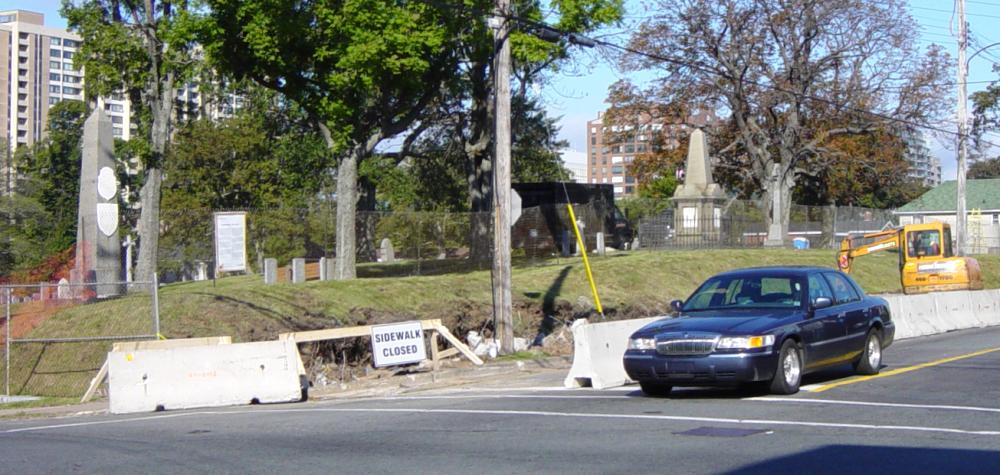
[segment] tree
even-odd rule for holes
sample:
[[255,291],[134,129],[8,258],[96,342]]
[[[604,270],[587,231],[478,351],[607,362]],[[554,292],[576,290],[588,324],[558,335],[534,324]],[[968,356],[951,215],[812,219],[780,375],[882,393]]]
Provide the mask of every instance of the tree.
[[[494,8],[493,0],[474,0],[461,7],[456,7],[455,14],[463,18],[468,25],[459,46],[459,53],[463,59],[457,74],[450,83],[447,117],[453,142],[460,143],[464,159],[462,163],[466,176],[470,211],[475,213],[470,236],[470,253],[474,259],[489,259],[492,248],[492,219],[486,214],[493,211],[493,155],[494,113],[493,107],[494,81],[493,61],[496,44],[485,19]],[[567,33],[585,34],[620,21],[623,13],[623,0],[569,0],[551,1],[547,6],[538,0],[513,0],[510,9],[516,13],[510,35],[512,58],[512,78],[516,85],[512,90],[512,101],[528,101],[532,85],[544,82],[545,74],[566,66],[571,60],[569,42],[563,37],[552,43],[543,39],[544,32],[538,27],[543,20],[552,23],[557,30]]]
[[1000,178],[1000,158],[995,158],[977,162],[968,168],[968,177],[974,179],[983,179]]
[[138,120],[138,137],[148,143],[145,156],[138,157],[142,162],[144,182],[140,191],[141,212],[138,225],[140,247],[135,278],[140,281],[151,281],[156,270],[160,224],[160,197],[163,165],[174,127],[176,90],[185,83],[198,59],[191,52],[194,47],[193,36],[198,27],[198,18],[195,14],[196,4],[186,0],[146,0],[141,2],[110,0],[85,0],[78,3],[64,0],[62,13],[70,27],[84,39],[75,60],[84,69],[87,95],[90,99],[122,93],[129,98]]
[[356,241],[355,226],[358,197],[358,167],[385,140],[406,132],[431,108],[440,96],[442,82],[455,70],[458,58],[451,43],[463,26],[454,17],[423,2],[399,2],[384,0],[348,0],[341,2],[322,2],[209,0],[212,24],[205,31],[203,43],[216,64],[239,77],[246,77],[291,99],[308,113],[321,132],[331,155],[337,157],[337,279],[355,278]]
[[[924,123],[940,116],[947,104],[943,82],[948,64],[947,56],[934,46],[923,55],[917,50],[915,24],[902,1],[842,0],[817,1],[813,0],[674,0],[658,2],[658,14],[643,22],[631,39],[630,48],[644,54],[626,54],[621,64],[628,71],[655,71],[660,75],[644,93],[650,109],[683,120],[691,111],[710,110],[726,114],[724,125],[732,128],[733,141],[714,152],[728,165],[745,170],[768,211],[769,230],[768,243],[780,243],[786,233],[792,190],[801,177],[822,175],[830,164],[831,141],[840,136],[871,134],[894,123]],[[637,96],[620,92],[636,87],[626,83],[617,85],[610,96]]]
[[20,175],[17,191],[24,196],[41,204],[48,216],[51,233],[47,236],[44,250],[49,253],[59,252],[69,247],[76,240],[77,213],[79,194],[81,150],[80,145],[86,113],[86,106],[82,101],[66,100],[53,105],[48,112],[47,134],[44,139],[18,155],[18,168]]
[[[317,248],[312,239],[307,211],[327,184],[330,175],[315,172],[329,167],[326,146],[313,127],[293,104],[278,99],[276,94],[258,87],[240,88],[244,106],[232,117],[220,120],[198,120],[178,128],[164,169],[162,229],[160,261],[165,270],[182,271],[191,269],[195,261],[212,260],[211,237],[212,210],[250,209],[249,233],[254,252],[281,260],[304,256],[307,251]],[[295,221],[297,226],[287,226],[288,221]]]

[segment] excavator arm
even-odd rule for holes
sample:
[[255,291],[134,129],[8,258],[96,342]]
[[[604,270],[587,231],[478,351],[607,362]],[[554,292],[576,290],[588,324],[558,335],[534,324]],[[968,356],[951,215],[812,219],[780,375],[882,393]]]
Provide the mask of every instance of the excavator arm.
[[880,251],[900,248],[902,237],[901,229],[890,229],[888,230],[861,235],[849,235],[842,240],[840,250],[838,253],[838,266],[844,273],[850,273],[853,266],[853,258],[865,255]]

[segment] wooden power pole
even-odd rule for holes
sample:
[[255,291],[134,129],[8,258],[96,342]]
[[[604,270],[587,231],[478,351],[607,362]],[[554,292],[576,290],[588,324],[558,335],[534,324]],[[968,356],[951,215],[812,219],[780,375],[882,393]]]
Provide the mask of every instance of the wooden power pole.
[[494,187],[495,191],[494,256],[492,267],[494,315],[497,323],[496,333],[500,340],[500,354],[513,354],[513,330],[511,284],[511,199],[510,195],[511,183],[510,173],[511,163],[510,74],[511,63],[509,37],[510,26],[509,13],[510,0],[496,0],[495,20],[499,23],[494,30],[495,48],[495,128]]
[[958,36],[958,106],[957,114],[958,130],[957,187],[956,205],[955,250],[958,255],[966,255],[967,216],[966,211],[966,182],[968,131],[967,124],[967,73],[968,63],[966,58],[967,32],[965,17],[965,0],[957,0]]

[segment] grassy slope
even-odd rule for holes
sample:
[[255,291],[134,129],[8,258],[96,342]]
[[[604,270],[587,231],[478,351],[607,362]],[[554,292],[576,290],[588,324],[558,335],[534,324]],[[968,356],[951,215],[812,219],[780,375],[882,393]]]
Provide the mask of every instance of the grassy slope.
[[[457,332],[480,327],[488,317],[491,296],[488,270],[420,277],[374,278],[340,282],[317,282],[264,286],[258,275],[164,286],[160,293],[161,331],[169,338],[231,334],[236,341],[272,339],[278,332],[422,318],[441,318]],[[699,283],[712,274],[734,268],[765,265],[834,265],[833,250],[713,250],[707,251],[638,252],[592,259],[592,267],[605,311],[611,316],[626,317],[662,313],[670,300],[687,296]],[[14,347],[11,392],[52,396],[81,395],[111,345],[107,343],[27,344]],[[582,265],[578,259],[559,259],[540,266],[516,268],[513,275],[516,325],[519,335],[533,337],[543,313],[565,316],[592,308],[592,300]],[[149,333],[149,295],[131,295],[124,298],[66,309],[43,323],[29,336],[34,338],[91,335],[119,335]],[[869,293],[900,292],[895,254],[878,254],[856,260],[855,277]],[[980,257],[988,288],[1000,288],[1000,255]]]

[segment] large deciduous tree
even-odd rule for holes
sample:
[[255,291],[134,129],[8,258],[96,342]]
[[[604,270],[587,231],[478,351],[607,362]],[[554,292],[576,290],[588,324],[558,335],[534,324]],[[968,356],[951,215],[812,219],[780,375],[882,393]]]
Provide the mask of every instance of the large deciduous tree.
[[[489,259],[492,248],[492,219],[486,214],[493,211],[493,203],[494,89],[494,58],[497,45],[485,18],[494,8],[494,0],[473,0],[465,2],[465,7],[456,7],[469,26],[462,39],[459,52],[464,60],[452,85],[447,118],[453,142],[461,144],[468,190],[469,206],[474,215],[470,237],[471,253],[474,259]],[[623,13],[623,0],[512,0],[511,34],[512,78],[516,85],[511,88],[514,102],[529,103],[533,84],[544,82],[545,75],[572,61],[570,43],[564,38],[552,43],[539,37],[538,22],[546,21],[562,32],[585,34],[620,21]],[[518,165],[515,161],[512,171],[516,176]]]
[[250,0],[209,0],[212,21],[203,42],[218,66],[240,77],[248,77],[294,101],[309,113],[325,140],[331,155],[337,156],[337,260],[336,279],[354,279],[357,244],[355,226],[358,197],[358,167],[382,142],[405,132],[416,124],[440,97],[442,82],[453,74],[458,60],[453,43],[463,26],[450,12],[439,10],[430,2],[404,2],[385,0],[355,0],[310,2]]
[[[665,0],[657,3],[656,13],[640,25],[629,45],[641,54],[626,54],[621,65],[629,71],[651,71],[659,75],[639,96],[651,104],[649,108],[682,118],[693,110],[714,110],[724,119],[723,127],[731,127],[732,143],[717,148],[719,159],[744,169],[747,178],[758,184],[760,197],[767,209],[770,226],[768,241],[777,245],[786,235],[792,189],[801,178],[822,176],[834,165],[829,158],[839,153],[834,140],[842,136],[875,134],[899,123],[925,123],[940,116],[947,104],[942,82],[947,70],[947,56],[934,46],[922,54],[918,48],[916,26],[901,0]],[[627,90],[636,88],[628,83],[615,86],[611,97],[636,98]]]
[[190,0],[147,0],[141,1],[95,0],[72,1],[64,0],[62,11],[70,28],[82,37],[83,43],[73,61],[84,68],[87,95],[91,100],[120,93],[131,101],[138,124],[137,139],[148,141],[147,156],[140,157],[143,167],[144,182],[140,191],[141,212],[138,225],[140,247],[136,271],[136,280],[151,281],[156,271],[160,225],[160,197],[163,161],[170,142],[175,120],[176,89],[183,86],[195,63],[193,36],[197,23],[194,2]]

